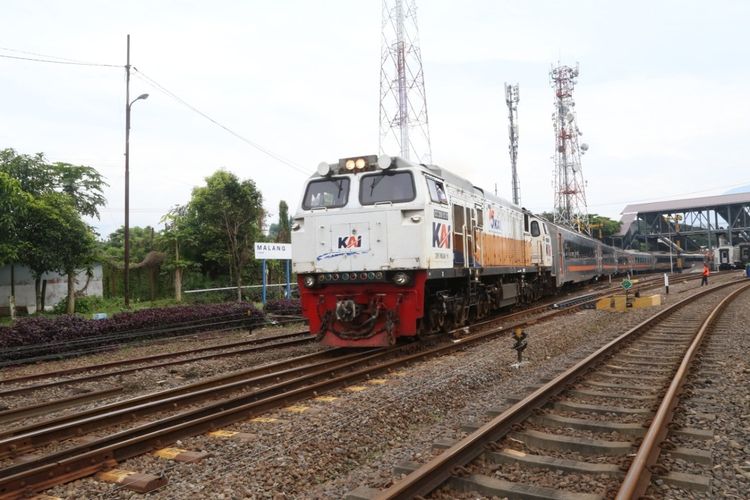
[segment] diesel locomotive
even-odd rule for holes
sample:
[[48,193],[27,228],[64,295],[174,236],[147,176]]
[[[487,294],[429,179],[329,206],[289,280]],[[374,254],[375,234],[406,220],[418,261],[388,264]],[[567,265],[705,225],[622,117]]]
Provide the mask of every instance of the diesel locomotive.
[[591,281],[601,276],[664,269],[664,258],[649,253],[618,250],[566,227],[561,227],[484,190],[461,177],[435,165],[417,164],[398,157],[369,155],[342,159],[334,163],[323,162],[305,184],[304,194],[292,224],[293,269],[297,274],[302,308],[312,331],[326,345],[358,347],[392,345],[398,338],[445,331],[483,317],[492,310],[520,303],[530,303],[569,284]]

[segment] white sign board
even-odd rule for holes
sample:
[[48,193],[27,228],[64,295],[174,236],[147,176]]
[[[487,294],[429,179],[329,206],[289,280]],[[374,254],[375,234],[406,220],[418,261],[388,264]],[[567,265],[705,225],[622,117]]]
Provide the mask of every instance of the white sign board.
[[292,248],[291,244],[281,243],[259,243],[257,241],[254,245],[255,256],[256,260],[266,259],[269,260],[277,260],[292,259]]

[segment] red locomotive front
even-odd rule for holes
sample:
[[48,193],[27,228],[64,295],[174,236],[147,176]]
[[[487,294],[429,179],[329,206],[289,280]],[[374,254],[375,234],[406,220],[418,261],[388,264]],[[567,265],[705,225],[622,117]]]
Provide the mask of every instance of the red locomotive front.
[[[316,275],[306,275],[298,277],[303,313],[309,321],[310,330],[324,344],[334,346],[365,347],[393,345],[398,337],[416,335],[420,319],[423,315],[424,293],[426,271],[389,273],[375,272],[327,273]],[[310,280],[315,280],[315,284],[310,288]]]

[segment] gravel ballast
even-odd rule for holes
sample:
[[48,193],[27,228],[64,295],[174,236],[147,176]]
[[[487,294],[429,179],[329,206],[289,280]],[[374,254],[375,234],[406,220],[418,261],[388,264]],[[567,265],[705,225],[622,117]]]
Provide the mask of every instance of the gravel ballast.
[[[248,441],[203,435],[184,440],[176,446],[190,450],[210,452],[210,456],[198,464],[184,464],[165,461],[149,455],[127,461],[121,468],[157,474],[163,472],[169,477],[169,484],[152,495],[159,498],[340,498],[360,485],[383,487],[393,482],[392,466],[405,461],[425,462],[432,454],[432,443],[441,438],[458,438],[462,436],[461,426],[467,422],[487,422],[487,410],[508,406],[507,396],[526,394],[529,387],[559,372],[652,314],[655,308],[621,313],[586,310],[528,327],[529,347],[524,354],[528,362],[519,368],[510,367],[516,358],[510,338],[502,338],[455,353],[415,364],[360,387],[325,394],[338,398],[330,401],[314,400],[297,403],[294,407],[264,415],[270,421],[246,421],[225,428],[251,435]],[[137,494],[88,478],[51,489],[48,493],[68,498],[131,498]],[[667,306],[698,290],[698,280],[672,286],[663,301]]]

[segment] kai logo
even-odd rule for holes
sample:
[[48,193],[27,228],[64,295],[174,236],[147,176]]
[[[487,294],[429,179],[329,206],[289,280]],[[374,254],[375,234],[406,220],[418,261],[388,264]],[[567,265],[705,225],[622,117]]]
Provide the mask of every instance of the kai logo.
[[338,237],[338,249],[347,248],[361,248],[362,244],[362,236],[352,235],[348,235],[346,236],[342,236]]
[[489,213],[489,223],[491,229],[498,231],[502,231],[502,224],[498,214],[494,208],[490,208]]
[[450,248],[450,242],[449,235],[450,237],[451,228],[449,224],[433,222],[432,235],[432,247],[439,248]]

